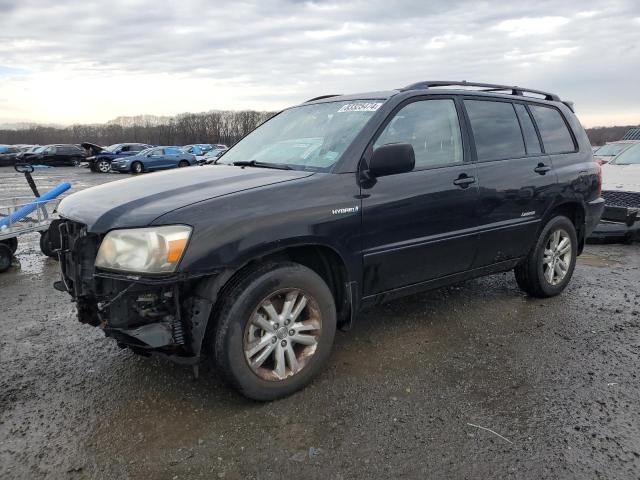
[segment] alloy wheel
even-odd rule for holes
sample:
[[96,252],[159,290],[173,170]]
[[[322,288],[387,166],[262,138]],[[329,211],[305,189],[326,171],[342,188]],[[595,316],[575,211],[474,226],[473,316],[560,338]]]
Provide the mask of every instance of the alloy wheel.
[[559,284],[564,280],[571,265],[572,259],[572,248],[571,239],[568,233],[564,229],[559,229],[552,232],[549,237],[543,253],[543,271],[544,277],[548,283],[555,286]]
[[102,173],[108,173],[111,169],[111,167],[110,162],[104,161],[100,161],[99,163],[98,161],[97,167],[98,171]]
[[262,379],[272,381],[279,381],[296,374],[306,366],[316,351],[322,327],[322,320],[319,307],[315,299],[308,294],[298,289],[287,289],[275,292],[264,299],[253,313],[244,331],[243,342],[245,357],[252,371]]

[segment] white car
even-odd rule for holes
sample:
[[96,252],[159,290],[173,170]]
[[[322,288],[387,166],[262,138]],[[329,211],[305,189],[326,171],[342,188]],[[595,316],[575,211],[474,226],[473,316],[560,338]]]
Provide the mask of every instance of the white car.
[[591,238],[600,239],[623,239],[629,241],[640,238],[640,142],[623,151],[606,164],[602,165],[602,196],[605,200],[605,210],[600,224],[593,233]]

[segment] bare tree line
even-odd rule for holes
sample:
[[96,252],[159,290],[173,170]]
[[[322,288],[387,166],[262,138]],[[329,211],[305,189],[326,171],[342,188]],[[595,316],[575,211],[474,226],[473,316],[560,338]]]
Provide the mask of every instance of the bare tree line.
[[88,142],[100,145],[107,145],[124,142],[146,143],[156,145],[184,145],[194,143],[219,143],[232,145],[260,124],[272,116],[275,112],[241,111],[213,111],[204,113],[186,113],[171,117],[144,116],[128,117],[120,117],[105,124],[78,124],[67,127],[33,126],[22,129],[0,129],[0,144],[34,144],[69,143],[76,144]]
[[592,145],[602,145],[608,142],[614,141],[622,139],[626,132],[631,128],[638,127],[634,125],[635,126],[624,126],[602,127],[598,127],[586,129],[586,131]]
[[[260,124],[272,116],[275,112],[243,111],[212,111],[204,113],[186,113],[171,117],[143,115],[131,117],[119,117],[105,124],[79,124],[64,128],[34,125],[21,129],[0,129],[0,144],[26,144],[77,143],[87,142],[103,145],[125,142],[136,142],[157,145],[184,145],[194,143],[220,143],[232,145]],[[601,145],[607,142],[621,139],[630,126],[593,127],[586,130],[592,145]]]

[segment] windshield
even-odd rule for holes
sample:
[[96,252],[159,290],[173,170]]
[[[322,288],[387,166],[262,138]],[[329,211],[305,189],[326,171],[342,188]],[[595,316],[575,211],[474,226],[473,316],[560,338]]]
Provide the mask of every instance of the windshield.
[[624,150],[630,146],[626,143],[611,143],[603,146],[598,149],[594,152],[594,155],[599,156],[613,156],[617,155]]
[[37,147],[34,147],[31,151],[31,153],[38,153],[42,152],[45,148],[45,146],[41,146]]
[[218,163],[223,164],[253,161],[264,163],[285,165],[295,170],[329,171],[334,165],[374,113],[382,104],[383,100],[369,101],[354,101],[332,102],[295,107],[284,111],[259,127],[226,152]]
[[123,144],[114,144],[105,148],[104,151],[108,152],[112,152],[113,153],[116,149],[122,145]]
[[158,147],[149,147],[151,148],[147,148],[135,154],[135,156],[143,156],[150,153],[153,150]]
[[623,152],[616,157],[612,163],[617,165],[621,165],[640,164],[640,144],[636,144]]

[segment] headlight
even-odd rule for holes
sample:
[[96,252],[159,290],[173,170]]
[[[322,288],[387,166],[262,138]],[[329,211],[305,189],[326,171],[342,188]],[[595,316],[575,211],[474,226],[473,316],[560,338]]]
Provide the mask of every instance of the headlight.
[[108,232],[100,246],[95,263],[95,267],[120,271],[146,273],[167,273],[174,272],[177,265],[182,257],[191,233],[191,227],[179,225],[115,230]]

